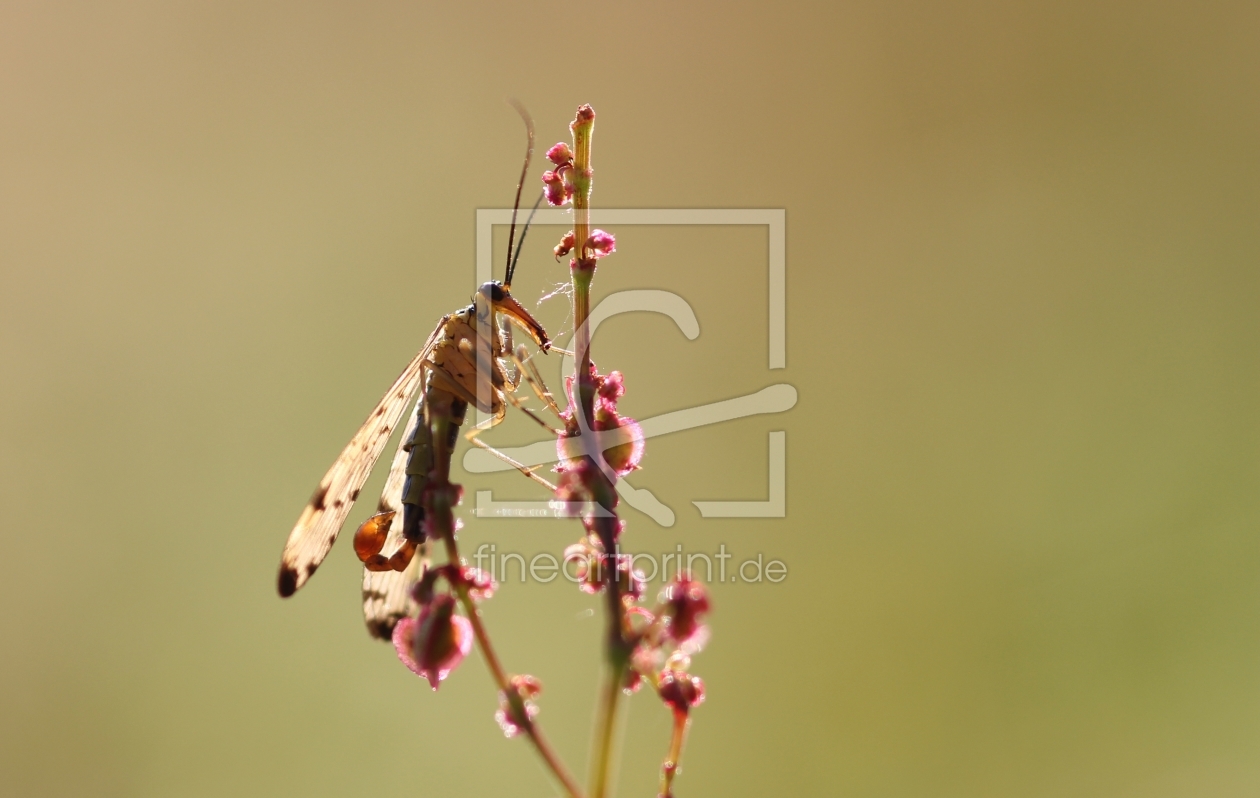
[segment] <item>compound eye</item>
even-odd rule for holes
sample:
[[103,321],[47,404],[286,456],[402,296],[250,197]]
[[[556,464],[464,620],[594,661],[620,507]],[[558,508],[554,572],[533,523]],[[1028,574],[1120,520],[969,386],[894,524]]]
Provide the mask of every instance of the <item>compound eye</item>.
[[488,295],[492,302],[502,302],[507,294],[501,283],[495,282],[487,284],[488,291]]

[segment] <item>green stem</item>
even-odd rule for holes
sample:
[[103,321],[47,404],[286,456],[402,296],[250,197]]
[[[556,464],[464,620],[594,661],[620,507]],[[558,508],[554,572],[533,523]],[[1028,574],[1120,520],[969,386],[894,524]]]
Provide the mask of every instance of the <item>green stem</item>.
[[575,344],[578,356],[576,363],[575,383],[576,387],[575,396],[587,429],[593,428],[594,387],[590,372],[591,359],[590,346],[590,332],[588,322],[590,311],[590,289],[593,276],[593,269],[589,271],[575,269],[572,273],[575,326]]
[[592,143],[595,114],[588,104],[578,108],[570,127],[574,142],[574,159],[571,177],[574,188],[572,200],[574,221],[575,260],[572,267],[575,337],[578,356],[576,367],[577,398],[588,425],[593,422],[593,403],[594,393],[590,375],[590,334],[587,322],[590,311],[590,289],[597,261],[587,253],[586,242],[591,235],[590,216],[590,198],[593,188]]
[[590,798],[606,798],[614,757],[614,744],[617,710],[625,673],[625,663],[619,666],[611,663],[601,693],[597,719],[597,744],[594,752],[595,760],[593,765],[590,790]]
[[[591,486],[593,503],[604,511],[596,520],[597,533],[608,560],[608,567],[604,569],[608,619],[606,646],[607,672],[598,707],[590,791],[592,798],[603,798],[607,795],[614,756],[617,708],[629,658],[629,650],[624,631],[624,607],[620,595],[618,547],[616,537],[617,521],[614,511],[616,500],[614,486],[604,474],[601,452],[591,452],[586,456],[601,459],[593,470],[597,484]],[[570,127],[574,141],[573,186],[574,239],[577,249],[571,271],[577,356],[574,393],[585,432],[593,431],[595,387],[591,372],[589,317],[591,285],[596,267],[596,259],[585,245],[591,234],[590,217],[590,198],[593,186],[592,143],[595,114],[588,104],[579,108]]]
[[672,798],[672,783],[679,770],[679,764],[686,733],[689,723],[689,712],[674,710],[674,722],[669,751],[662,767],[661,785],[659,798]]
[[595,114],[588,104],[578,108],[574,121],[570,125],[574,141],[574,170],[571,177],[574,187],[573,197],[575,242],[578,248],[577,257],[579,263],[588,257],[584,245],[590,234],[589,215],[589,203],[593,185],[593,167],[591,161],[593,131]]

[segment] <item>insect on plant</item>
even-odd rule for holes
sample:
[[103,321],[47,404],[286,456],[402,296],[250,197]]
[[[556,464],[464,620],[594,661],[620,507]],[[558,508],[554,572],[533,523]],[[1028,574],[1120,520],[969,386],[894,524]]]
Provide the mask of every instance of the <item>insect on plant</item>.
[[[365,622],[371,635],[388,641],[395,625],[413,607],[410,591],[427,567],[424,495],[434,478],[445,484],[457,435],[470,403],[491,417],[468,431],[466,439],[500,456],[543,485],[554,490],[549,483],[477,439],[477,434],[503,419],[507,401],[518,404],[513,394],[525,369],[520,358],[513,355],[510,323],[520,326],[545,354],[552,346],[542,325],[510,295],[510,287],[525,235],[513,252],[517,207],[534,148],[534,126],[526,110],[517,106],[527,128],[528,145],[515,200],[504,280],[482,284],[467,307],[442,317],[422,348],[395,381],[323,477],[286,541],[278,574],[278,592],[288,598],[307,582],[331,549],[366,480],[413,396],[420,393],[410,430],[400,440],[376,513],[360,526],[354,536],[354,549],[364,565],[363,597]],[[533,378],[527,378],[549,405],[555,405]],[[515,367],[504,366],[508,357],[516,358]]]
[[[661,768],[661,797],[670,798],[692,709],[704,700],[703,681],[689,672],[690,660],[707,638],[708,597],[704,586],[681,571],[651,606],[640,606],[646,580],[617,542],[626,525],[617,514],[617,480],[639,467],[643,449],[641,428],[617,408],[626,386],[621,371],[600,372],[590,358],[591,285],[599,259],[615,251],[615,237],[590,225],[592,107],[580,106],[570,127],[575,147],[560,142],[546,152],[554,168],[542,173],[543,197],[554,207],[572,203],[574,227],[554,250],[557,259],[569,253],[576,369],[565,381],[566,410],[560,410],[523,346],[513,350],[512,324],[523,329],[543,353],[555,350],[541,324],[511,296],[510,287],[533,212],[515,242],[520,197],[534,148],[534,127],[527,111],[516,105],[527,127],[527,149],[514,204],[503,280],[482,284],[466,307],[443,318],[324,476],[285,544],[278,577],[280,596],[289,597],[305,584],[329,552],[353,504],[413,397],[418,395],[413,420],[396,451],[376,512],[355,531],[354,548],[364,566],[363,609],[370,634],[393,642],[400,660],[435,689],[476,644],[497,688],[500,706],[494,717],[506,736],[527,737],[569,798],[605,798],[611,785],[619,698],[648,683],[674,716],[669,749]],[[466,439],[498,456],[547,489],[567,515],[580,519],[584,534],[564,554],[584,592],[605,596],[605,679],[598,699],[589,790],[584,793],[547,741],[536,719],[541,682],[529,674],[509,674],[495,651],[478,608],[497,588],[493,578],[461,559],[456,538],[461,487],[450,482],[451,456],[470,404],[488,417],[465,432]],[[478,434],[505,418],[507,403],[515,406],[555,436],[558,457],[556,486],[477,438]],[[522,378],[562,424],[556,430],[514,396]],[[427,548],[432,542],[445,545],[446,563],[432,566]]]

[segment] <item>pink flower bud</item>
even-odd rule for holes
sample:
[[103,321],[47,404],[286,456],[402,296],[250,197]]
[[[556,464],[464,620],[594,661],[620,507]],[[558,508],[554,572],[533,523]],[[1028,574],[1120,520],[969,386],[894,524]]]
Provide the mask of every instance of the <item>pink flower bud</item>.
[[427,679],[434,690],[464,658],[471,648],[473,637],[470,621],[454,613],[455,601],[452,596],[443,593],[422,608],[418,619],[404,618],[394,627],[393,642],[400,659],[411,671]]
[[542,178],[545,188],[545,193],[548,203],[553,206],[562,206],[567,198],[566,181],[557,171],[548,170],[543,173]]
[[644,573],[640,570],[631,568],[631,557],[627,555],[621,555],[622,564],[618,574],[620,581],[621,595],[624,602],[631,604],[641,598],[645,590],[646,583]]
[[558,166],[566,164],[572,160],[573,155],[568,144],[564,142],[559,142],[551,147],[546,153],[546,157],[554,164]]
[[692,579],[689,573],[684,573],[662,591],[660,601],[666,605],[665,612],[671,619],[667,634],[677,642],[682,643],[692,639],[702,632],[703,628],[700,618],[710,610],[710,604],[706,589],[702,583]]
[[[586,484],[588,468],[586,461],[582,459],[557,466],[557,470],[561,472],[556,484],[555,500],[563,504],[564,514],[568,517],[575,517],[579,515],[582,509],[581,505],[590,498],[590,492]],[[558,441],[565,440],[561,437]]]
[[597,543],[585,537],[583,540],[566,548],[562,559],[567,567],[571,564],[573,576],[582,591],[592,595],[600,592],[603,588],[605,556]]
[[595,428],[600,434],[600,443],[605,461],[618,476],[624,476],[639,468],[644,452],[644,435],[640,426],[632,419],[618,416],[607,409],[607,405],[602,402],[596,412]]
[[594,257],[598,259],[615,252],[615,237],[611,234],[605,231],[599,229],[595,229],[585,243],[584,249],[591,251]]
[[624,379],[623,375],[620,371],[614,370],[604,377],[598,380],[598,395],[605,400],[614,403],[625,393]]
[[683,671],[670,669],[662,672],[657,685],[659,694],[665,704],[676,712],[686,713],[693,707],[703,703],[705,696],[704,685],[702,679],[690,675]]
[[626,614],[627,620],[636,635],[641,636],[653,624],[655,617],[652,612],[642,606],[627,607]]
[[542,691],[541,683],[534,677],[527,675],[520,675],[509,678],[509,692],[499,692],[500,705],[494,716],[506,737],[514,737],[537,716],[539,709],[532,699]]
[[492,597],[497,588],[497,583],[486,572],[473,567],[465,566],[460,571],[459,578],[468,586],[470,595],[478,601],[486,600]]
[[602,554],[592,558],[588,567],[583,574],[583,578],[579,586],[581,591],[590,595],[596,595],[604,589],[603,576],[604,559]]
[[622,689],[624,694],[628,695],[632,695],[638,691],[642,685],[643,680],[641,675],[637,671],[632,668],[627,668],[624,675]]
[[562,257],[570,253],[575,245],[574,231],[570,230],[562,237],[560,243],[553,249],[557,261]]
[[423,577],[412,586],[411,591],[411,598],[418,605],[422,607],[430,603],[433,599],[435,595],[435,587],[437,579],[441,572],[437,569],[427,569]]
[[[596,443],[602,450],[604,459],[618,476],[623,476],[639,468],[644,452],[644,435],[642,429],[633,419],[619,415],[616,408],[617,402],[625,391],[622,373],[614,371],[605,376],[598,374],[592,362],[591,371],[597,394],[595,409],[594,430],[597,434]],[[560,463],[556,471],[565,472],[581,468],[591,462],[584,456],[587,444],[578,433],[571,414],[575,405],[572,376],[565,378],[565,391],[569,401],[568,408],[561,414],[566,420],[566,433],[557,439],[557,451]],[[596,473],[586,473],[583,478],[583,485],[591,486]]]

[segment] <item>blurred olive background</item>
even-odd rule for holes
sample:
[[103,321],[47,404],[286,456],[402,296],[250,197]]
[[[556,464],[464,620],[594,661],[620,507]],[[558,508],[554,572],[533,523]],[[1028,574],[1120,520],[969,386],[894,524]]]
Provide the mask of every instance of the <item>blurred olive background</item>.
[[[710,688],[686,751],[679,795],[1026,796],[1252,796],[1260,793],[1260,513],[1256,355],[1260,202],[1260,12],[1253,3],[849,3],[832,5],[7,2],[0,9],[0,546],[0,794],[18,796],[555,795],[527,744],[501,737],[490,679],[476,654],[434,694],[360,627],[358,562],[344,543],[297,598],[281,602],[273,584],[282,541],[325,468],[442,313],[462,307],[474,287],[474,209],[510,205],[524,139],[505,97],[518,96],[535,114],[542,148],[562,138],[579,102],[596,107],[596,207],[787,209],[788,368],[767,370],[765,229],[624,227],[596,282],[597,294],[646,287],[678,292],[695,308],[703,334],[690,342],[661,315],[619,316],[600,329],[595,359],[628,375],[625,409],[641,419],[790,382],[800,393],[794,410],[652,439],[635,485],[652,490],[678,514],[668,530],[628,509],[627,547],[642,552],[727,550],[787,562],[784,583],[715,585],[712,643],[693,665]],[[599,664],[597,603],[567,584],[509,584],[485,608],[508,668],[544,680],[541,721],[563,756],[583,774]],[[650,694],[629,701],[619,795],[653,795],[669,717]],[[702,520],[692,500],[765,498],[768,430],[788,430],[787,518]],[[465,546],[558,553],[579,534],[576,522],[476,520],[466,511]],[[560,228],[533,231],[514,291],[531,306],[567,275],[549,255]],[[537,488],[513,473],[460,478],[500,499],[541,499]],[[539,437],[517,418],[486,439],[513,446]],[[568,330],[562,296],[538,307],[550,330]]]

